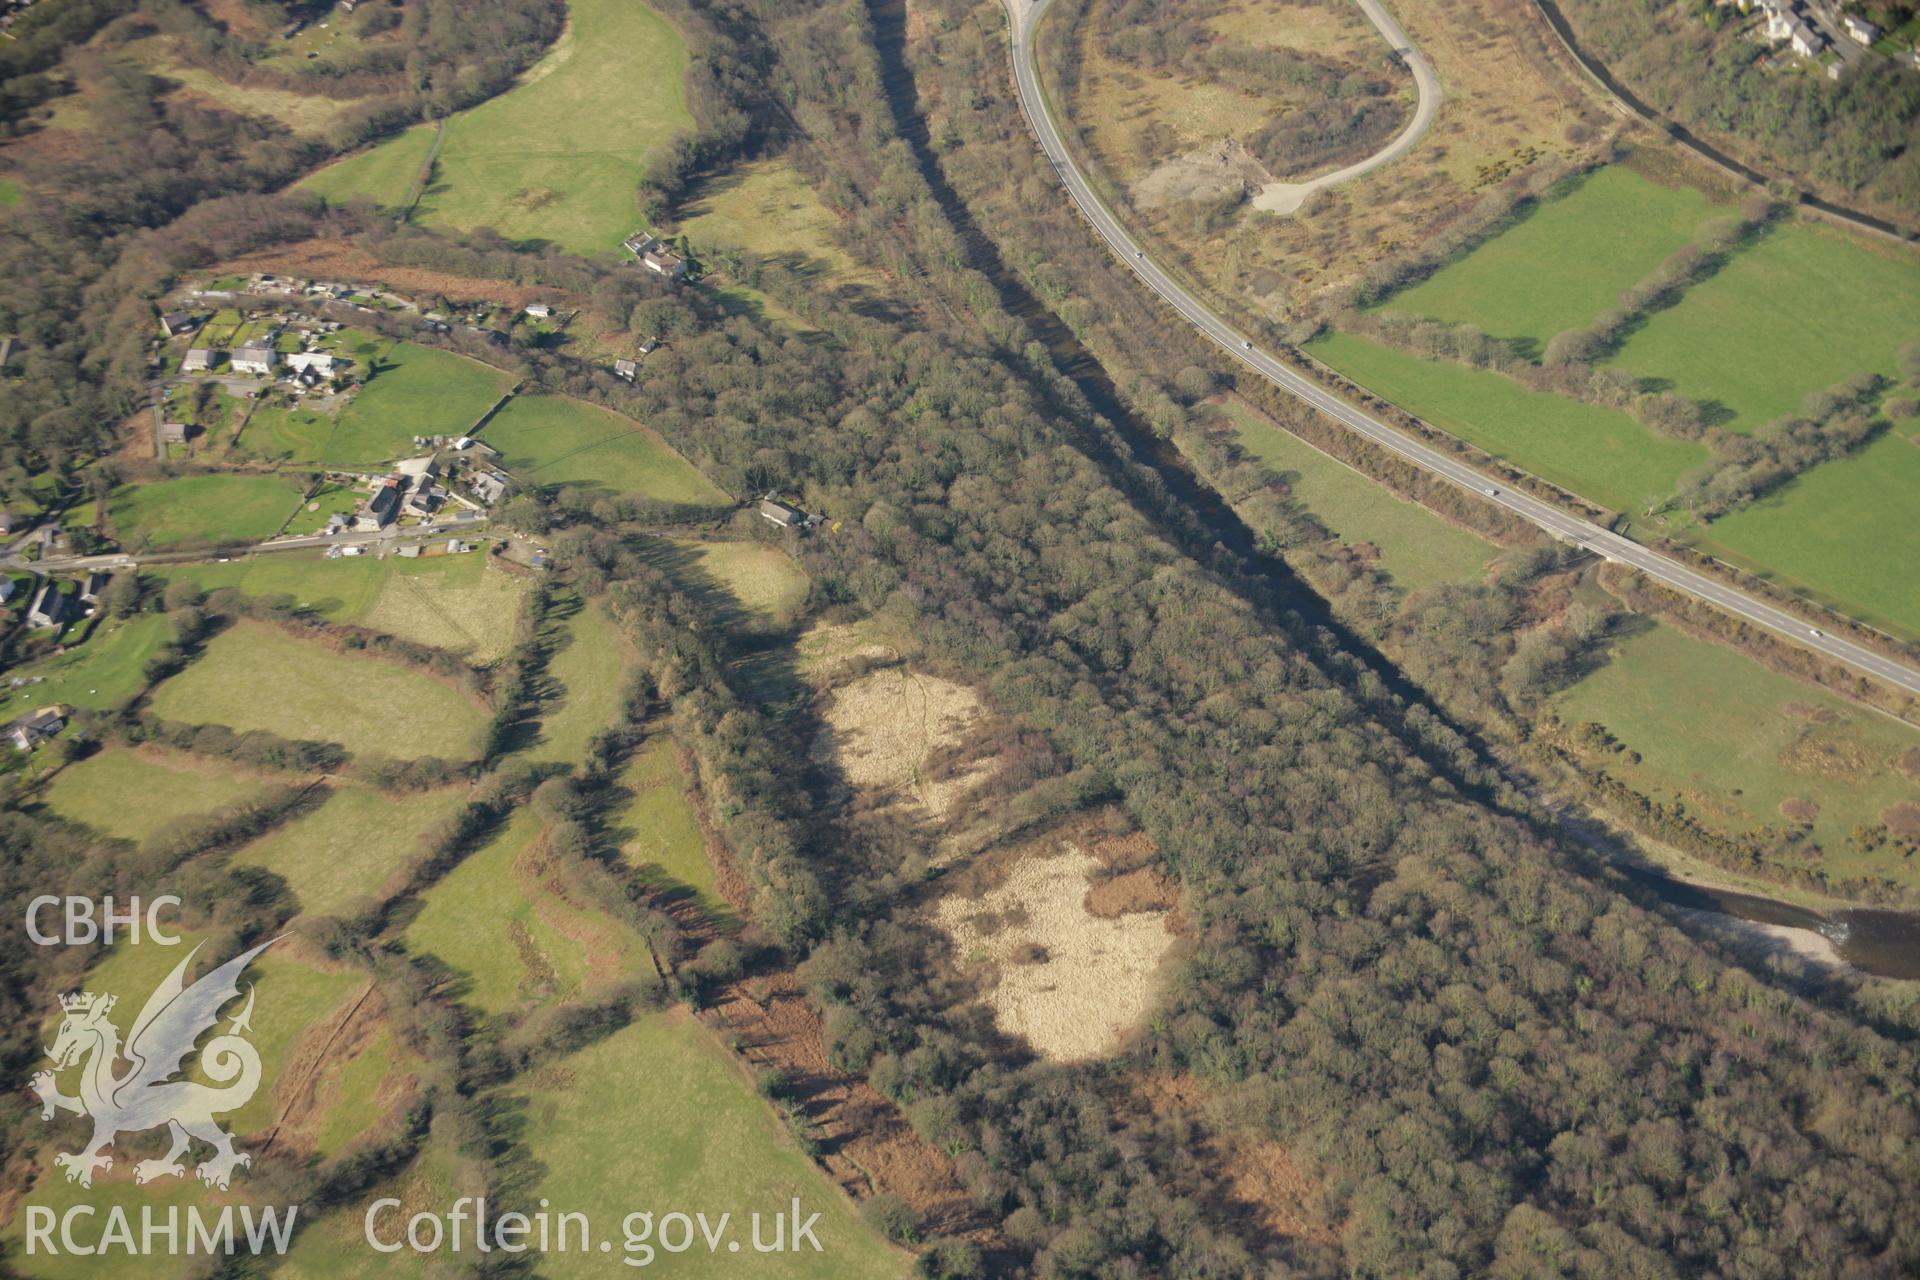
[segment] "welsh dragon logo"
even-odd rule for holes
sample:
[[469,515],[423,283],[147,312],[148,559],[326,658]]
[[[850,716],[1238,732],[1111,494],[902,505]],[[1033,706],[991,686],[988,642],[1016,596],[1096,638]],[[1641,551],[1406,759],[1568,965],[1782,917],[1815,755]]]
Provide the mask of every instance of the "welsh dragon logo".
[[[139,1161],[134,1170],[136,1183],[185,1174],[182,1159],[195,1139],[213,1146],[215,1155],[198,1163],[196,1176],[211,1187],[225,1190],[236,1167],[249,1165],[252,1156],[235,1151],[233,1138],[213,1117],[236,1110],[254,1095],[263,1077],[258,1052],[242,1035],[251,1031],[253,992],[250,984],[245,1005],[223,1033],[208,1041],[199,1056],[200,1070],[219,1086],[173,1079],[204,1033],[217,1025],[221,1009],[240,994],[237,983],[248,964],[276,939],[249,950],[188,986],[184,980],[197,946],[153,992],[132,1025],[124,1043],[110,1018],[117,997],[86,992],[60,998],[64,1016],[53,1046],[46,1051],[54,1067],[35,1074],[30,1085],[42,1102],[43,1121],[64,1110],[93,1119],[92,1137],[77,1152],[56,1154],[55,1162],[71,1181],[90,1188],[95,1171],[112,1169],[111,1148],[117,1135],[167,1126],[172,1145],[164,1157]],[[79,1063],[79,1096],[61,1094],[56,1075]],[[115,1072],[122,1057],[129,1065],[122,1075]]]

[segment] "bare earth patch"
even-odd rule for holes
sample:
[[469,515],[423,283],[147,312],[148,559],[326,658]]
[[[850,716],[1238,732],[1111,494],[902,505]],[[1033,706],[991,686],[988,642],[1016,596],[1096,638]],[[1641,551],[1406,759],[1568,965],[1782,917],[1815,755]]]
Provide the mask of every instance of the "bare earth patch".
[[1102,859],[1072,844],[1053,857],[1032,851],[1014,863],[1003,882],[975,897],[954,893],[934,904],[933,921],[947,935],[964,963],[993,965],[996,982],[986,997],[1002,1032],[1025,1039],[1042,1056],[1059,1061],[1085,1060],[1112,1052],[1155,1003],[1157,968],[1172,942],[1163,912],[1139,911],[1105,919],[1089,913],[1085,903]]
[[816,744],[816,753],[836,764],[853,787],[872,794],[895,792],[922,805],[933,818],[943,818],[959,795],[974,781],[971,771],[938,782],[927,775],[926,764],[933,751],[953,745],[983,712],[978,695],[966,686],[899,667],[869,673],[831,691],[823,717],[825,726]]
[[268,273],[298,277],[376,282],[408,294],[439,295],[453,302],[490,301],[517,308],[537,299],[551,301],[552,290],[534,288],[499,279],[471,278],[423,268],[385,264],[365,250],[343,240],[317,239],[261,251],[232,260],[215,269],[220,274]]
[[1208,203],[1257,190],[1273,182],[1272,176],[1238,139],[1229,138],[1161,163],[1134,183],[1131,189],[1133,201],[1142,208],[1155,208],[1187,202]]
[[1903,801],[1883,809],[1879,815],[1880,820],[1895,837],[1905,839],[1920,837],[1920,805]]
[[1913,747],[1905,750],[1896,759],[1895,764],[1897,769],[1908,777],[1920,782],[1920,747]]

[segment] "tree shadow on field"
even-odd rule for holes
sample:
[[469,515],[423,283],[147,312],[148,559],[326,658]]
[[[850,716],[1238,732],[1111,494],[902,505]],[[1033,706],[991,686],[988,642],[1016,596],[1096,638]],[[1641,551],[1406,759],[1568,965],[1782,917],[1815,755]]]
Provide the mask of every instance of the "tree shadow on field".
[[577,595],[571,593],[556,597],[549,605],[541,624],[541,632],[529,656],[526,694],[520,701],[515,719],[502,735],[498,753],[503,756],[521,753],[545,741],[545,720],[565,704],[566,690],[550,673],[552,660],[576,641],[572,631],[565,624],[582,611],[584,605]]

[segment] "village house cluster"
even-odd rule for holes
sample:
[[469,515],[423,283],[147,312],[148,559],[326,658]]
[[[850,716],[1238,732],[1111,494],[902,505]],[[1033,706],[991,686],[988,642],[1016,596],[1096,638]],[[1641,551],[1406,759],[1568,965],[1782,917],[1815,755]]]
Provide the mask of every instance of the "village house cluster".
[[[1783,46],[1798,58],[1807,61],[1826,59],[1827,78],[1839,81],[1848,66],[1883,37],[1882,27],[1861,15],[1811,4],[1806,0],[1714,0],[1721,7],[1734,7],[1744,15],[1757,14],[1761,20],[1753,30],[1754,37],[1772,46]],[[1920,49],[1906,49],[1899,59],[1907,66],[1920,70]]]
[[681,256],[670,249],[657,237],[647,232],[638,232],[623,241],[623,245],[642,265],[655,272],[676,281],[684,278],[687,273],[687,264]]

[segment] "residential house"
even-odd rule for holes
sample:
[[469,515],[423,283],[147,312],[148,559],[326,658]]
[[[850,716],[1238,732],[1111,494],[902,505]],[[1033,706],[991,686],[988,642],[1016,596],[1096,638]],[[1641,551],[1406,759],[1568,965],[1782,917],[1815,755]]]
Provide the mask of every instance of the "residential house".
[[107,587],[109,580],[108,574],[100,572],[91,572],[81,579],[79,594],[79,601],[90,604],[97,603],[100,595]]
[[1770,41],[1782,41],[1788,39],[1797,20],[1795,14],[1798,0],[1760,0],[1765,17],[1764,35]]
[[198,320],[189,313],[176,311],[162,315],[160,322],[164,332],[169,337],[177,337],[198,327]]
[[777,526],[784,528],[792,528],[804,526],[809,518],[805,512],[788,504],[771,498],[761,500],[758,508],[759,514]]
[[19,338],[10,336],[0,337],[0,372],[10,367],[24,350],[24,343]]
[[398,516],[401,508],[400,482],[390,477],[376,482],[371,495],[356,518],[354,528],[359,531],[376,532],[392,524]]
[[329,515],[328,520],[323,530],[323,536],[334,536],[348,527],[353,520],[347,513],[335,512]]
[[312,370],[324,377],[331,377],[336,371],[336,357],[330,353],[320,352],[287,353],[283,358],[287,367],[298,372]]
[[5,729],[5,737],[15,749],[22,752],[32,751],[40,742],[57,735],[64,727],[71,710],[63,705],[58,704],[33,711],[10,722]]
[[248,346],[233,350],[230,355],[230,363],[234,373],[255,376],[270,376],[278,361],[278,353],[270,347]]
[[613,370],[616,376],[631,383],[637,382],[638,365],[636,361],[628,359],[616,359],[613,366]]
[[637,346],[638,353],[643,357],[650,354],[660,346],[659,340],[655,337],[648,337]]
[[0,604],[5,604],[11,601],[17,589],[16,581],[12,577],[0,576]]
[[42,582],[35,591],[29,603],[26,619],[29,626],[41,630],[55,629],[63,625],[70,617],[71,599],[59,590],[59,583],[51,579]]
[[1854,14],[1842,14],[1841,21],[1847,35],[1857,43],[1863,46],[1869,46],[1879,39],[1883,30],[1874,23]]
[[482,503],[488,506],[495,505],[512,490],[512,482],[510,477],[494,467],[475,467],[469,478],[469,486]]
[[1810,58],[1816,56],[1826,48],[1826,39],[1803,21],[1795,21],[1789,34],[1789,44],[1793,51],[1803,57]]
[[683,278],[687,270],[684,260],[670,250],[656,237],[643,233],[637,233],[622,243],[633,254],[649,269],[675,280]]
[[405,513],[424,519],[429,518],[443,505],[446,495],[445,490],[423,478],[408,495],[404,504]]
[[213,353],[209,348],[189,348],[180,368],[183,373],[207,372],[213,367]]
[[14,532],[18,522],[15,516],[10,511],[0,510],[0,535],[8,535]]
[[554,317],[556,313],[555,308],[549,304],[541,303],[527,304],[523,309],[526,315],[533,318],[546,319]]

